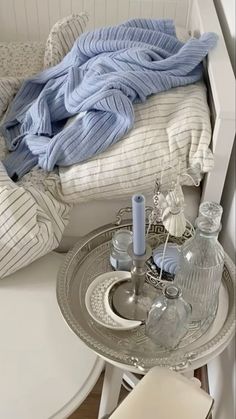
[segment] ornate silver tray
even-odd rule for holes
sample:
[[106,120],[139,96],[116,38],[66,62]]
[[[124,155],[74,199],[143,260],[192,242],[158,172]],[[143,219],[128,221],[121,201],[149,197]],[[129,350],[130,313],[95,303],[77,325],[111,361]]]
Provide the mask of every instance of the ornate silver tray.
[[[84,343],[102,357],[114,364],[132,371],[145,372],[155,365],[164,366],[177,370],[198,368],[206,363],[214,356],[218,355],[227,345],[233,336],[235,329],[235,280],[234,265],[227,255],[223,275],[218,309],[216,317],[210,325],[206,321],[197,329],[189,330],[188,334],[182,339],[178,347],[174,350],[169,351],[152,343],[144,334],[144,326],[128,331],[118,331],[110,330],[100,325],[90,317],[85,304],[85,294],[92,281],[100,274],[112,270],[109,262],[110,246],[112,235],[116,229],[125,228],[131,229],[131,220],[126,220],[116,224],[109,224],[95,230],[78,242],[68,254],[59,271],[57,283],[57,297],[59,306],[64,317],[69,326]],[[163,241],[166,233],[162,224],[151,226],[148,242],[153,246]],[[182,238],[169,238],[180,244],[187,238],[191,237],[191,232],[188,228]],[[157,282],[153,281],[158,295],[160,291]]]

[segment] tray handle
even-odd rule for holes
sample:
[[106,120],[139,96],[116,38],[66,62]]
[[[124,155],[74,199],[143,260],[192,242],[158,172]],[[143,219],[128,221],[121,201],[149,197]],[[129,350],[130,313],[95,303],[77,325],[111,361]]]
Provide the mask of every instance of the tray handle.
[[194,352],[190,352],[185,354],[183,361],[175,365],[173,368],[176,372],[180,372],[183,371],[188,368],[188,369],[191,368],[192,362],[193,362],[197,355],[198,354]]
[[[124,214],[132,214],[132,207],[126,207],[122,208],[117,212],[116,217],[115,225],[119,226],[121,224]],[[146,217],[148,221],[149,214],[152,212],[153,208],[150,206],[147,206],[145,207]]]

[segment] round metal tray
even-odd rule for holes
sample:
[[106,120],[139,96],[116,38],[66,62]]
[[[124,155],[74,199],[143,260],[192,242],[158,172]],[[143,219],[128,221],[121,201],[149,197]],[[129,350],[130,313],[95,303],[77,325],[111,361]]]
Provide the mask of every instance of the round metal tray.
[[[234,335],[235,327],[235,280],[234,265],[227,255],[223,274],[217,315],[211,324],[205,322],[197,329],[190,330],[175,350],[167,350],[155,344],[145,335],[144,325],[130,331],[116,331],[110,330],[100,325],[91,318],[86,308],[85,301],[85,295],[89,285],[98,275],[112,270],[109,262],[110,244],[113,233],[119,228],[126,228],[131,229],[131,220],[127,220],[117,225],[109,224],[92,232],[77,243],[67,256],[59,271],[57,283],[57,297],[59,306],[64,317],[69,326],[80,338],[89,347],[102,357],[114,364],[133,371],[145,372],[155,365],[164,366],[177,370],[185,370],[197,368],[205,364],[208,360],[222,352]],[[166,233],[163,226],[159,224],[151,227],[148,241],[153,247],[164,240]],[[177,239],[173,237],[169,239],[180,244],[187,238],[191,237],[191,231],[187,229],[183,237]],[[159,294],[158,285],[154,280],[154,285]]]

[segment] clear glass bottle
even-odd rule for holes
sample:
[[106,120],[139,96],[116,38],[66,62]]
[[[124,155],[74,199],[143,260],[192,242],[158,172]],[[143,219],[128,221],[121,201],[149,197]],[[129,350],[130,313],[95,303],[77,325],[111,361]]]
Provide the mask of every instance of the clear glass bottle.
[[180,288],[174,285],[167,285],[164,289],[162,294],[156,298],[149,312],[146,324],[146,334],[152,341],[165,347],[171,349],[175,348],[178,344],[183,336],[188,332],[188,324],[191,313],[191,306],[181,297],[182,293]]
[[191,304],[192,308],[191,323],[197,326],[207,319],[213,319],[216,313],[218,303],[219,289],[221,284],[222,274],[224,263],[224,251],[218,240],[218,236],[221,226],[221,218],[223,210],[221,206],[213,202],[203,202],[199,208],[199,216],[196,221],[196,231],[194,237],[185,242],[182,246],[180,260],[180,264],[174,281],[176,285],[181,287],[184,299]]
[[111,250],[110,257],[110,262],[112,266],[115,270],[119,270],[130,271],[132,263],[132,258],[128,255],[127,251],[128,247],[132,242],[132,233],[130,230],[122,229],[117,231],[116,231],[112,238]]

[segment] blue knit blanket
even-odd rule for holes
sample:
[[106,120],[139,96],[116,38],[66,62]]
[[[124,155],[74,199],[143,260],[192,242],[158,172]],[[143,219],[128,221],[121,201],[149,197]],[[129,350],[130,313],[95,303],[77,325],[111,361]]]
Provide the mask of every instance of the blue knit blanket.
[[[86,160],[103,151],[120,139],[133,127],[134,121],[133,103],[145,101],[150,95],[176,87],[196,82],[202,77],[202,66],[201,62],[211,48],[215,47],[217,36],[212,33],[206,33],[199,39],[192,38],[184,44],[177,39],[173,22],[168,20],[134,19],[117,26],[103,28],[82,34],[76,41],[72,49],[58,65],[46,70],[24,82],[13,102],[1,130],[6,140],[6,144],[11,152],[3,162],[10,176],[14,179],[19,178],[37,164],[48,172],[56,166],[66,166]],[[67,117],[84,112],[70,126],[64,127]]]

